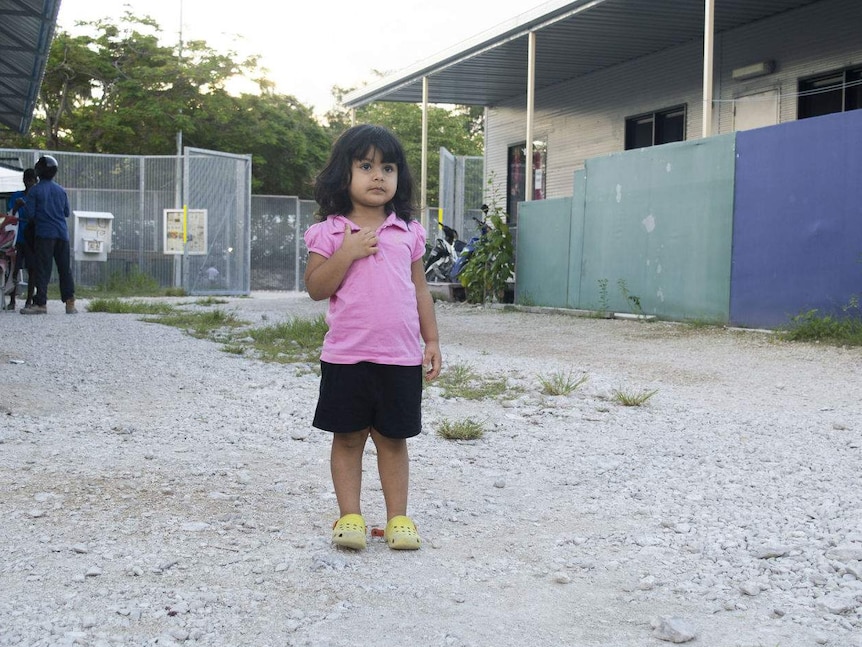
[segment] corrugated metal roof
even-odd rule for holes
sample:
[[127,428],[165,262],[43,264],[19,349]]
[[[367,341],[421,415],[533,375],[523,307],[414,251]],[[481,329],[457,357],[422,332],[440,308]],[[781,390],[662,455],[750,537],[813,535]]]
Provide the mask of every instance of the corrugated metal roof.
[[[704,0],[553,0],[501,24],[435,56],[415,64],[364,88],[353,91],[343,98],[347,107],[357,107],[376,100],[407,102],[422,102],[422,77],[428,76],[429,102],[492,106],[512,97],[525,94],[527,81],[527,35],[536,31],[536,88],[540,89],[703,37],[705,4]],[[715,31],[719,33],[821,0],[715,0]]]
[[26,133],[29,129],[39,90],[44,74],[59,10],[61,0],[0,0],[0,123],[21,133]]

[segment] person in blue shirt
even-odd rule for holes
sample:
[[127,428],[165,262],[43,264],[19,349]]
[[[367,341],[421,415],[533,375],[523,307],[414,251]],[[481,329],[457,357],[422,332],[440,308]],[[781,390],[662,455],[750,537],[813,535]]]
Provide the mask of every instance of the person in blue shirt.
[[[13,192],[7,202],[7,212],[18,219],[18,226],[15,244],[15,260],[10,278],[12,282],[10,294],[10,300],[6,310],[16,310],[17,280],[19,272],[24,269],[31,273],[34,262],[32,244],[32,231],[26,232],[27,222],[26,209],[24,208],[26,196],[32,186],[38,182],[34,169],[27,168],[23,172],[23,183],[26,189]],[[28,276],[27,289],[27,296],[25,307],[31,306],[35,287],[32,276]]]
[[53,156],[44,155],[39,158],[34,167],[39,182],[31,188],[27,195],[24,207],[29,221],[28,227],[35,227],[34,264],[36,289],[31,306],[22,308],[21,314],[47,314],[47,288],[52,269],[52,264],[56,264],[58,273],[61,299],[65,304],[66,314],[76,314],[74,291],[75,287],[71,269],[71,251],[67,221],[71,211],[66,190],[54,181],[58,168],[57,160]]

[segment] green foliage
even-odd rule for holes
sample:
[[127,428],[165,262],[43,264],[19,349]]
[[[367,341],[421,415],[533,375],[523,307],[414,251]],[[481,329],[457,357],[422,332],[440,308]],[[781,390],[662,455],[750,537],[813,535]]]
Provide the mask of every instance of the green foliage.
[[638,296],[630,294],[626,283],[624,279],[618,279],[618,287],[623,297],[630,305],[632,313],[641,316],[645,314],[641,305],[640,299]]
[[497,204],[496,199],[492,199],[485,221],[488,226],[487,232],[481,236],[458,278],[465,288],[467,301],[473,303],[502,302],[509,281],[513,275],[515,266],[513,237],[505,220],[506,215]]
[[[163,30],[155,20],[127,12],[117,22],[105,19],[78,24],[75,35],[59,30],[53,40],[30,131],[25,136],[0,129],[0,147],[131,155],[175,155],[178,133],[182,133],[182,145],[252,156],[252,192],[260,195],[294,195],[305,199],[312,198],[313,179],[325,163],[332,142],[350,123],[349,112],[344,108],[329,112],[327,128],[319,122],[311,109],[292,96],[276,94],[255,56],[240,59],[234,51],[220,52],[212,49],[203,41],[187,41],[181,45],[162,45]],[[482,155],[482,108],[453,108],[429,107],[428,204],[438,204],[439,147],[444,146],[455,155]],[[421,169],[421,109],[417,104],[372,103],[357,110],[357,121],[387,125],[401,138],[418,185]],[[227,91],[231,81],[241,77],[257,84],[256,92],[237,95]],[[346,91],[335,87],[332,94],[339,100]]]
[[[30,134],[22,137],[0,133],[0,146],[132,155],[175,155],[179,131],[184,145],[252,156],[252,185],[254,193],[311,197],[311,182],[329,153],[330,138],[309,107],[302,105],[293,96],[276,94],[257,66],[257,57],[239,59],[233,51],[223,53],[212,50],[202,41],[184,42],[182,51],[160,44],[161,30],[156,21],[126,13],[117,25],[106,19],[80,24],[84,34],[74,36],[60,30],[53,41]],[[255,78],[260,92],[235,96],[226,91],[229,81],[238,77]]]
[[215,330],[226,328],[238,328],[243,326],[247,323],[237,318],[235,314],[218,309],[203,311],[184,311],[176,309],[158,317],[145,317],[141,320],[152,323],[158,323],[183,329],[189,334],[197,338],[211,338]]
[[571,372],[565,374],[561,372],[555,372],[547,376],[537,376],[542,387],[542,394],[555,396],[562,395],[568,395],[574,391],[582,385],[588,380],[588,376],[585,374],[578,378],[574,378]]
[[598,279],[599,291],[599,296],[600,300],[599,309],[604,312],[610,311],[609,310],[608,283],[608,279],[604,278]]
[[175,308],[169,304],[161,302],[134,300],[123,300],[116,298],[97,298],[89,301],[87,308],[87,312],[96,312],[118,314],[134,314],[153,315],[166,314],[175,312]]
[[486,377],[477,373],[468,365],[454,364],[449,366],[441,374],[436,383],[443,391],[442,395],[446,398],[459,397],[470,400],[479,400],[487,398],[495,398],[507,393],[514,392],[509,387],[505,377]]
[[[97,298],[89,301],[88,312],[144,315],[143,321],[176,327],[184,330],[196,338],[203,338],[222,343],[224,352],[235,355],[243,355],[250,350],[261,361],[281,363],[311,362],[317,360],[327,328],[324,315],[311,319],[295,318],[276,325],[257,328],[246,328],[248,323],[239,319],[232,313],[219,309],[204,311],[183,309],[188,303],[174,305],[164,302],[135,299]],[[195,300],[194,305],[208,307],[227,302],[220,299],[204,298]],[[225,329],[237,331],[234,333],[225,333]]]
[[274,195],[296,195],[307,200],[313,196],[313,177],[326,162],[331,143],[327,132],[316,120],[311,108],[303,105],[291,96],[279,95],[264,90],[259,94],[243,94],[238,97],[224,96],[224,109],[208,111],[196,117],[195,132],[183,137],[189,145],[236,153],[250,153],[252,157],[252,191],[257,194]]
[[[107,298],[155,296],[167,296],[166,289],[161,288],[157,280],[150,275],[143,272],[136,265],[124,272],[119,271],[111,273],[106,281],[93,287],[81,286],[76,286],[76,297],[81,298]],[[49,295],[55,287],[52,283],[49,287]]]
[[[225,85],[233,77],[252,73],[256,66],[256,58],[239,60],[233,52],[217,53],[200,40],[184,43],[181,55],[174,47],[160,44],[161,28],[153,19],[136,17],[127,11],[117,25],[106,19],[83,23],[77,27],[85,33],[75,36],[60,31],[53,41],[33,126],[49,149],[131,154],[173,154],[176,150],[176,135],[179,130],[194,136],[197,118],[211,109],[224,110]],[[37,116],[45,113],[44,122]]]
[[819,314],[818,310],[814,309],[793,317],[789,325],[784,328],[781,332],[783,338],[792,341],[822,342],[837,345],[862,346],[862,309],[860,309],[859,298],[855,295],[847,305],[843,307],[844,316],[839,317]]
[[282,363],[309,362],[317,359],[327,328],[325,317],[321,315],[313,319],[293,318],[277,325],[251,329],[247,331],[247,336],[253,339],[253,346],[259,357],[265,361]]
[[152,276],[141,271],[138,266],[134,266],[130,271],[126,273],[116,272],[111,274],[104,286],[104,291],[119,295],[135,295],[139,296],[150,295],[158,295],[161,291],[158,281]]
[[445,420],[440,423],[436,429],[438,435],[448,440],[475,440],[481,438],[484,434],[484,429],[481,423],[469,418],[457,421]]
[[657,390],[649,391],[631,391],[623,389],[617,389],[612,392],[612,398],[621,405],[631,407],[636,406],[640,406],[647,402],[650,398],[658,392]]
[[226,299],[209,296],[207,297],[203,297],[195,300],[195,305],[202,306],[208,306],[223,305],[229,303]]

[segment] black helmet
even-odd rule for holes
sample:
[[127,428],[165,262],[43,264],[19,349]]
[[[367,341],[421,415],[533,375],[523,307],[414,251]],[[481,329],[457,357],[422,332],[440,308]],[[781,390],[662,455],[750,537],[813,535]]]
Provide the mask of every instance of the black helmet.
[[52,156],[48,155],[44,155],[39,158],[34,166],[35,173],[40,179],[45,178],[52,178],[56,175],[58,168],[58,161]]

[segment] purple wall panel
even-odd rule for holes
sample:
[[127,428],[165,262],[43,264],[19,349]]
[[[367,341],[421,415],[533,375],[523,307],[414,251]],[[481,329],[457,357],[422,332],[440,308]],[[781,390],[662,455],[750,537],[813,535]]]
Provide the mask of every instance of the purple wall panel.
[[731,324],[749,327],[776,327],[788,323],[792,316],[815,308],[823,314],[840,312],[854,294],[862,292],[862,126],[862,109],[737,133],[730,305]]

